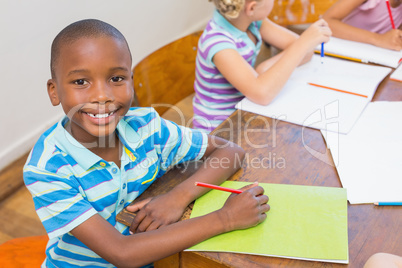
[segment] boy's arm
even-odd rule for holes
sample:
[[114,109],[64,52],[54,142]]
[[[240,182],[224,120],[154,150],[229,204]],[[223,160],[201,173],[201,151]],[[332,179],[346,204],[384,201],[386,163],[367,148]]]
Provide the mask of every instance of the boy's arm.
[[145,200],[127,208],[127,210],[134,212],[139,210],[130,228],[131,232],[141,232],[153,230],[172,223],[179,220],[187,206],[194,200],[208,191],[208,189],[195,186],[195,182],[199,181],[214,184],[221,184],[236,171],[240,168],[244,157],[244,152],[242,148],[233,143],[215,136],[208,136],[208,146],[202,160],[204,161],[199,169],[190,177],[166,194],[152,198],[151,200]]
[[[402,33],[399,29],[395,29],[383,34],[376,33],[352,26],[341,21],[354,10],[364,3],[367,0],[339,0],[324,13],[323,17],[328,23],[332,31],[334,36],[336,37],[353,41],[371,44],[379,47],[396,50],[402,50]],[[386,9],[385,2],[383,8]]]
[[147,232],[139,233],[129,236],[122,235],[118,231],[99,215],[95,215],[90,218],[71,231],[72,234],[96,253],[103,258],[118,267],[138,267],[163,258],[178,252],[204,240],[224,232],[251,227],[261,223],[266,217],[265,212],[269,211],[268,197],[263,195],[264,191],[262,187],[258,186],[254,187],[247,186],[242,189],[244,192],[240,194],[232,194],[221,209],[204,216],[174,223],[159,229]]

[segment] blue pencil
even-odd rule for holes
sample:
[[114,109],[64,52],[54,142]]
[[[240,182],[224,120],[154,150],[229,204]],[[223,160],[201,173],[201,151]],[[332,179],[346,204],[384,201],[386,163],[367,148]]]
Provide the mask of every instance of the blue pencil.
[[402,202],[378,202],[374,203],[374,205],[383,206],[402,206]]
[[321,45],[321,64],[323,64],[324,52],[324,42],[322,42]]

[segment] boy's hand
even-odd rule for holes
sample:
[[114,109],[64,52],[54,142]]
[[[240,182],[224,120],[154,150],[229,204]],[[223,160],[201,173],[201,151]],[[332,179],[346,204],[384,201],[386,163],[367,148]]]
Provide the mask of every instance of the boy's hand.
[[146,198],[148,199],[145,199],[135,203],[135,204],[127,206],[126,209],[131,212],[136,212],[142,209],[145,205],[151,201],[151,198]]
[[131,206],[127,206],[127,210],[131,212],[137,212],[137,213],[130,227],[130,232],[137,233],[154,230],[159,228],[170,224],[179,220],[183,214],[185,209],[188,206],[181,205],[175,198],[171,198],[168,194],[164,194],[156,197],[143,200]]
[[301,42],[301,46],[307,50],[308,51],[314,50],[315,47],[323,42],[328,42],[332,33],[326,21],[322,19],[320,19],[308,27],[301,35],[298,41],[299,42]]
[[390,49],[398,51],[402,49],[402,31],[398,29],[393,29],[383,34],[378,34],[378,38],[376,38],[376,42],[375,45],[383,48]]
[[267,203],[269,199],[268,196],[264,195],[264,189],[260,186],[255,185],[257,184],[253,184],[241,188],[244,192],[240,194],[231,194],[224,204],[223,208],[218,211],[222,220],[224,227],[225,231],[229,231],[248,228],[256,225],[260,223],[266,219],[266,212],[269,211],[270,207]]

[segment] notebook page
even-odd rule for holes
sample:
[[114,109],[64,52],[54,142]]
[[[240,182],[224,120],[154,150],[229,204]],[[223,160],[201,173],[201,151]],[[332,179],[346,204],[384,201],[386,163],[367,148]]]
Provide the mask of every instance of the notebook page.
[[392,74],[391,73],[390,79],[393,80],[402,82],[402,65],[400,65],[397,69],[396,68]]
[[[296,68],[291,77],[273,101],[268,105],[264,106],[256,104],[246,98],[237,104],[236,108],[308,127],[320,129],[324,129],[335,132],[348,133],[373,95],[378,85],[389,73],[392,69],[385,67],[367,65],[339,59],[326,57],[323,64],[320,63],[319,56],[315,55],[310,62],[300,67]],[[352,92],[364,93],[368,98],[310,85],[307,83],[315,83],[323,86],[335,88]]]
[[402,161],[402,141],[400,137],[402,130],[402,102],[387,102],[370,102],[353,128],[347,135],[340,134],[322,131],[323,136],[330,151],[343,187],[347,189],[347,196],[351,204],[372,203],[377,202],[398,201],[402,201],[402,181],[401,177],[402,171],[402,167],[400,164]]
[[[230,252],[316,261],[343,263],[348,263],[348,238],[346,190],[342,188],[261,183],[258,185],[265,189],[265,193],[270,197],[269,203],[271,207],[266,220],[261,224],[251,228],[229,232],[213,237],[190,248],[189,251],[211,251]],[[192,210],[191,218],[203,215],[215,210],[221,208],[230,193],[213,190],[197,199]],[[250,183],[233,181],[227,181],[222,184],[223,186],[237,189]]]
[[[362,62],[368,62],[391,67],[396,68],[399,64],[402,57],[402,51],[396,51],[378,47],[368,44],[346,40],[334,37],[331,37],[329,42],[325,43],[324,48],[325,53],[330,53],[346,57],[356,58],[362,60]],[[320,51],[322,46],[317,46],[315,51]]]
[[297,68],[293,73],[290,78],[299,81],[303,81],[346,91],[366,95],[371,100],[379,84],[392,69],[387,67],[382,67],[367,65],[331,57],[324,57],[322,65],[320,56],[314,55],[311,61]]

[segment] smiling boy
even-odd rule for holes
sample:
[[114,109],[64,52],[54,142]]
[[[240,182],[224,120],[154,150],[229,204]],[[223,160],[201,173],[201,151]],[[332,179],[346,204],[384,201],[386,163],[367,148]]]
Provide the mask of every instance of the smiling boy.
[[[51,78],[46,85],[51,102],[55,106],[61,104],[66,116],[44,133],[31,151],[24,169],[24,182],[32,194],[36,211],[50,237],[46,251],[46,259],[41,267],[138,267],[173,254],[220,233],[256,225],[264,220],[269,209],[268,200],[261,187],[254,185],[245,187],[243,193],[230,196],[221,209],[201,217],[177,222],[189,203],[206,192],[205,188],[193,186],[195,181],[220,184],[237,170],[236,157],[244,157],[244,151],[239,147],[225,140],[182,127],[163,119],[151,108],[130,108],[133,97],[133,85],[131,69],[131,55],[127,42],[121,33],[112,26],[102,21],[90,19],[76,22],[63,29],[53,41],[51,56]],[[206,163],[195,173],[168,193],[154,198],[129,209],[139,211],[133,228],[134,234],[130,235],[128,228],[116,221],[116,215],[146,189],[154,181],[162,176],[168,168],[181,162],[203,159]],[[208,163],[216,158],[231,162],[230,168],[214,167]]]

